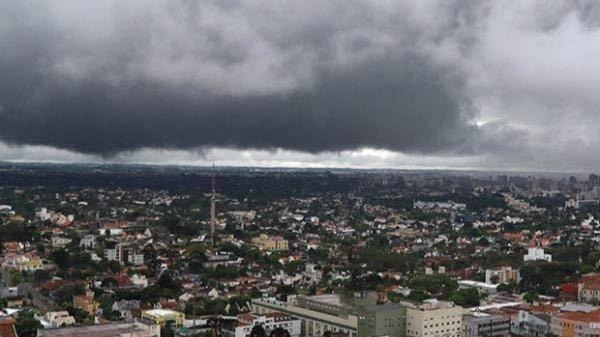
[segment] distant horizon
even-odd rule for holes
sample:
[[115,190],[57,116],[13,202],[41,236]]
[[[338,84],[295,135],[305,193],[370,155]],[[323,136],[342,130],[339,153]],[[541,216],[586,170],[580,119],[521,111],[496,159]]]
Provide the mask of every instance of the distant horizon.
[[[250,170],[254,169],[268,171],[277,171],[281,170],[290,171],[357,171],[375,173],[419,173],[423,172],[440,173],[474,173],[480,175],[508,175],[523,176],[523,175],[540,177],[557,176],[563,177],[575,176],[578,178],[586,178],[591,174],[600,174],[600,169],[598,172],[588,171],[577,172],[555,171],[502,170],[490,170],[475,168],[436,168],[432,167],[414,168],[372,168],[350,167],[330,166],[326,167],[312,166],[301,167],[287,166],[262,166],[240,165],[219,165],[215,163],[214,169],[218,171],[230,169],[245,169]],[[10,161],[0,160],[0,166],[14,165],[33,166],[100,166],[162,168],[181,168],[196,169],[206,171],[214,170],[212,164],[203,165],[181,164],[126,163],[105,161],[107,162],[62,162],[40,161]]]

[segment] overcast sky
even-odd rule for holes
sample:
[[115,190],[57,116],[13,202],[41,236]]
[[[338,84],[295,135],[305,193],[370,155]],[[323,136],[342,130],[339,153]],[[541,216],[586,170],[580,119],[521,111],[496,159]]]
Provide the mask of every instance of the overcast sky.
[[403,168],[445,168],[568,171],[600,171],[600,61],[600,1],[407,0],[371,1],[337,0],[270,1],[254,0],[80,0],[28,1],[0,0],[0,161],[102,162],[206,165],[214,161],[220,165]]

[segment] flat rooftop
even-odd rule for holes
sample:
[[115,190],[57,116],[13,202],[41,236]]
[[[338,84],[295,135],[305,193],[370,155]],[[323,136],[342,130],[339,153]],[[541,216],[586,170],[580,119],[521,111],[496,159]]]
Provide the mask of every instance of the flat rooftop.
[[91,337],[118,337],[124,333],[138,332],[147,331],[134,323],[123,323],[121,324],[113,324],[97,325],[77,327],[71,327],[51,329],[46,329],[40,330],[38,336],[47,337],[78,337],[82,336]]

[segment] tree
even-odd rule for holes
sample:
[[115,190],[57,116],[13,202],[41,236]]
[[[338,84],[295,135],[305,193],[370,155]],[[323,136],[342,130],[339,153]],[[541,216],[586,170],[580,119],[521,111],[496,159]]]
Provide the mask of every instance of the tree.
[[498,284],[499,282],[499,277],[498,275],[495,275],[491,276],[490,280],[492,284]]
[[531,292],[527,292],[524,296],[523,294],[523,299],[528,303],[533,304],[534,301],[537,300],[538,297],[536,293]]
[[281,327],[278,327],[271,331],[270,337],[291,337],[289,331]]
[[249,337],[267,337],[266,332],[263,326],[259,324],[258,324],[254,326],[251,331]]
[[477,289],[471,288],[465,289],[459,289],[455,291],[451,294],[450,299],[452,301],[458,305],[468,307],[478,306],[480,299]]
[[15,327],[18,336],[23,337],[33,337],[37,336],[37,330],[43,328],[42,324],[34,317],[34,313],[31,311],[24,311],[19,314]]

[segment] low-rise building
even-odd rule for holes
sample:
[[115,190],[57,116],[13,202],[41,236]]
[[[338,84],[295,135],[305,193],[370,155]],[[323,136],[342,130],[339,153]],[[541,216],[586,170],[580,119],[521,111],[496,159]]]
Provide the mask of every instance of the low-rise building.
[[248,313],[241,314],[237,316],[237,320],[232,324],[223,325],[221,328],[221,332],[220,336],[225,337],[249,337],[250,334],[254,326],[259,325],[263,327],[268,336],[272,331],[278,328],[284,329],[289,333],[291,337],[301,337],[301,321],[298,319],[282,313],[277,312],[273,312],[263,315],[255,315]]
[[563,337],[577,337],[600,336],[600,309],[588,312],[577,311],[571,312],[562,312],[552,316],[550,327],[550,331],[553,335]]
[[510,324],[510,318],[500,315],[493,315],[482,313],[475,313],[463,316],[463,325],[464,337],[511,337]]
[[253,299],[252,304],[253,312],[262,315],[274,312],[280,312],[300,319],[302,323],[302,336],[322,336],[325,332],[344,333],[351,337],[357,337],[358,321],[358,317],[353,311],[353,307],[343,302],[341,296],[332,294],[307,297],[299,296],[300,297],[288,296],[288,302],[281,301],[271,298]]
[[141,318],[146,319],[160,326],[164,326],[169,324],[175,327],[180,327],[184,325],[185,319],[185,315],[178,311],[167,309],[152,309],[142,311]]
[[51,312],[47,312],[43,317],[42,322],[46,322],[49,327],[64,327],[73,325],[76,323],[74,318],[66,311],[53,311]]
[[280,236],[269,236],[265,234],[260,234],[259,237],[252,238],[252,244],[262,250],[267,251],[283,251],[288,250],[288,241]]
[[77,327],[72,327],[49,329],[42,329],[38,330],[37,335],[39,337],[79,337],[83,336],[92,337],[160,337],[160,325],[143,322],[135,322],[133,323],[105,324],[101,325],[93,325]]
[[532,337],[544,337],[548,334],[550,327],[550,322],[551,316],[545,313],[536,313],[520,310],[517,316],[513,322],[513,327],[512,331],[518,335]]

